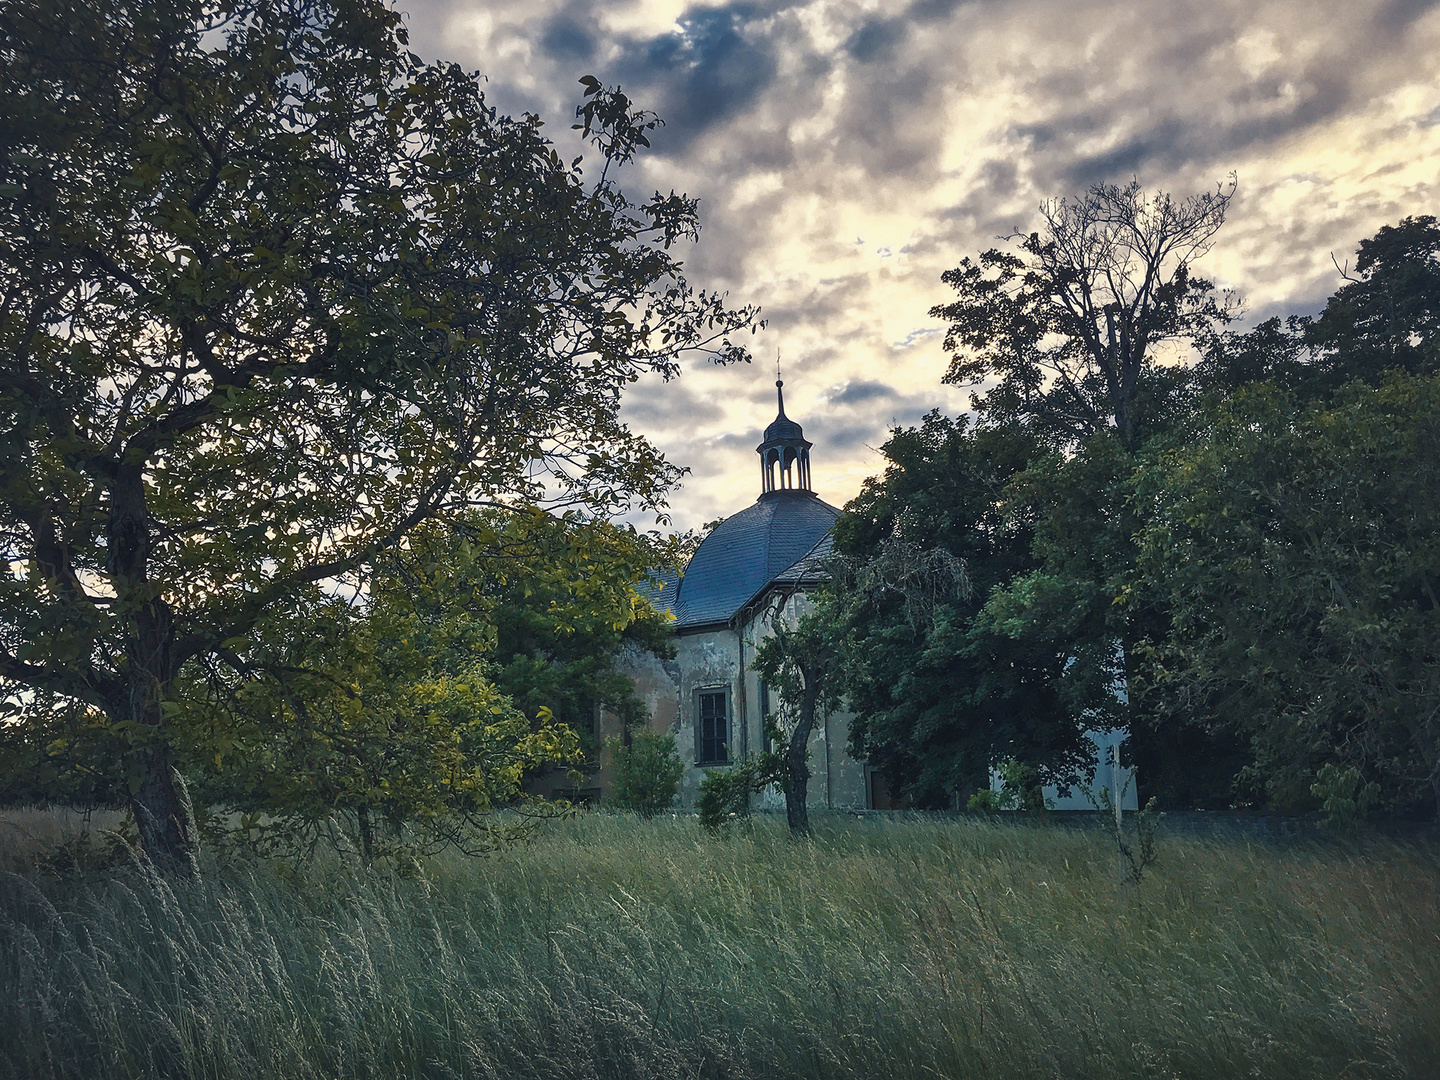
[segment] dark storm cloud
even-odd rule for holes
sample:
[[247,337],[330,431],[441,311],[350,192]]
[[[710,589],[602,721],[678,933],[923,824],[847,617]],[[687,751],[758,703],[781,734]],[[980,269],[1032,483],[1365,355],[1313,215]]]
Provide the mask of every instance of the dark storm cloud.
[[979,181],[992,195],[1007,196],[1016,191],[1018,180],[1018,165],[1012,160],[993,160],[986,163],[979,171]]
[[679,32],[626,42],[619,57],[606,67],[617,81],[633,83],[647,92],[647,104],[665,119],[665,132],[656,147],[665,153],[680,153],[696,136],[733,117],[762,96],[775,78],[777,67],[775,43],[746,29],[759,12],[753,4],[739,4],[722,7],[694,9],[679,20]]
[[756,426],[742,430],[725,432],[705,440],[706,445],[714,449],[743,451],[745,453],[753,453],[755,449],[763,440],[763,426]]
[[847,105],[852,118],[848,131],[853,137],[842,154],[842,160],[860,163],[881,176],[883,170],[895,170],[888,175],[903,176],[931,172],[942,144],[935,136],[926,106],[938,87],[933,72],[920,65],[912,65],[878,80],[878,86],[858,86]]
[[836,455],[853,453],[858,450],[878,447],[884,440],[887,428],[882,424],[848,424],[828,426],[823,435],[823,447],[826,452]]
[[857,273],[843,277],[823,279],[815,283],[802,295],[789,302],[766,302],[764,310],[768,323],[775,331],[802,324],[820,322],[831,325],[844,318],[865,295],[869,284],[867,275]]
[[1098,154],[1079,158],[1061,172],[1065,186],[1072,190],[1081,190],[1098,183],[1110,182],[1152,171],[1155,167],[1170,164],[1178,154],[1177,143],[1184,135],[1185,125],[1173,117],[1126,139],[1117,146]]
[[[1079,156],[1058,174],[1072,189],[1082,189],[1096,183],[1167,172],[1197,160],[1233,160],[1256,145],[1277,142],[1292,134],[1312,129],[1342,114],[1352,102],[1352,87],[1344,76],[1318,73],[1307,76],[1302,90],[1292,91],[1293,83],[1275,78],[1235,86],[1225,97],[1226,110],[1238,118],[1223,124],[1208,117],[1169,115],[1129,135],[1116,146],[1097,154]],[[1058,133],[1053,129],[1034,136],[1037,149],[1053,143]]]
[[871,380],[847,383],[826,396],[831,405],[847,405],[851,406],[871,403],[879,399],[891,400],[900,396],[894,387],[881,382]]
[[887,441],[895,429],[917,426],[924,415],[936,409],[949,412],[953,404],[952,397],[937,390],[906,393],[890,384],[876,380],[857,380],[831,390],[825,395],[823,411],[805,425],[807,436],[815,442],[817,449],[812,452],[821,462],[855,457],[877,449]]
[[907,14],[917,22],[923,24],[946,19],[965,3],[972,3],[974,0],[920,0],[909,8]]
[[657,378],[647,378],[633,385],[624,396],[623,419],[634,428],[641,431],[654,430],[660,427],[693,428],[713,419],[716,414],[715,404],[697,395],[688,382],[683,379],[674,379],[666,383]]
[[1381,6],[1375,17],[1376,26],[1390,35],[1403,34],[1416,20],[1437,8],[1437,0],[1390,0]]
[[[1260,143],[1277,141],[1293,133],[1314,128],[1344,113],[1353,103],[1353,87],[1349,80],[1337,75],[1315,73],[1308,78],[1309,85],[1296,103],[1273,116],[1248,119],[1229,128],[1220,148],[1235,153]],[[1275,101],[1281,97],[1281,87],[1273,83],[1252,90],[1253,99]]]
[[873,19],[864,23],[846,42],[845,47],[850,56],[862,63],[890,61],[906,38],[908,30],[905,21],[900,19]]
[[538,42],[546,54],[562,62],[587,61],[596,53],[595,27],[586,24],[568,12],[550,20],[545,24]]

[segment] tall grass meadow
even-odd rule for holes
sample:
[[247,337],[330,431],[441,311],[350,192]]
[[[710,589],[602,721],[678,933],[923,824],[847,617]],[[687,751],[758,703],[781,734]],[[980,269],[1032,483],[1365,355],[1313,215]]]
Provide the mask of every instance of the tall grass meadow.
[[484,860],[442,857],[415,868],[366,869],[322,858],[301,865],[212,851],[199,885],[171,886],[132,864],[58,868],[35,852],[12,855],[0,877],[0,1077],[272,1079],[759,1077],[872,1078],[1422,1078],[1440,1075],[1440,867],[1434,844],[1368,837],[1276,844],[1233,838],[1161,837],[1157,863],[1137,885],[1116,881],[1114,847],[1101,832],[990,821],[817,817],[814,838],[794,843],[780,821],[762,817],[711,837],[690,817],[595,814],[550,826],[533,844]]

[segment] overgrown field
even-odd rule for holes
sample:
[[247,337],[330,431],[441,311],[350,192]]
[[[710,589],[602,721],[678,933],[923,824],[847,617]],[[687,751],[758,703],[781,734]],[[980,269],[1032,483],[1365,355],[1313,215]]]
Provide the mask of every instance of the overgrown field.
[[1114,853],[1101,833],[972,821],[820,819],[814,840],[795,844],[769,819],[712,839],[687,817],[653,822],[596,815],[553,827],[532,846],[485,861],[435,860],[418,876],[212,857],[203,886],[173,891],[133,870],[5,872],[0,880],[0,1073],[7,1077],[376,1078],[747,1077],[1264,1077],[1433,1077],[1440,1072],[1440,862],[1435,846],[1369,838],[1281,845],[1178,837],[1161,840],[1159,863],[1139,886],[1118,887]]

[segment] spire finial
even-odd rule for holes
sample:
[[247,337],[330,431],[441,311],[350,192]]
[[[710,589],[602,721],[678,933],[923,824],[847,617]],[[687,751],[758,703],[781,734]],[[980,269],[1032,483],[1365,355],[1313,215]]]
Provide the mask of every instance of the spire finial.
[[778,403],[778,415],[777,419],[787,419],[784,411],[783,392],[783,380],[777,378],[776,382]]

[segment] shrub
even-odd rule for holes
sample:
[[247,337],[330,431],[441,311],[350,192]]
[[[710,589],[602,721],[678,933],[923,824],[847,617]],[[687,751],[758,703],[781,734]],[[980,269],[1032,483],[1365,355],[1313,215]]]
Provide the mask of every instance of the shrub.
[[701,782],[696,807],[701,825],[713,833],[732,819],[747,817],[751,812],[750,797],[778,783],[782,758],[776,753],[763,753],[748,758],[727,769],[709,771]]
[[998,770],[1002,783],[1001,790],[983,788],[972,795],[967,804],[967,809],[974,811],[992,812],[1012,810],[1041,811],[1050,809],[1043,794],[1043,786],[1038,770],[1011,757],[1000,765]]
[[606,800],[612,807],[633,811],[648,819],[669,808],[676,797],[684,767],[676,752],[676,741],[673,733],[659,732],[647,725],[639,725],[631,734],[630,743],[627,747],[620,738],[612,737],[606,742],[614,758],[614,785]]
[[1327,823],[1338,830],[1353,830],[1359,827],[1381,802],[1381,788],[1373,782],[1366,782],[1360,771],[1352,766],[1342,766],[1331,762],[1319,768],[1316,781],[1311,785],[1311,793],[1320,800]]

